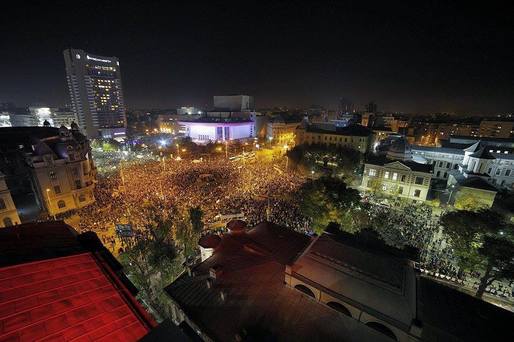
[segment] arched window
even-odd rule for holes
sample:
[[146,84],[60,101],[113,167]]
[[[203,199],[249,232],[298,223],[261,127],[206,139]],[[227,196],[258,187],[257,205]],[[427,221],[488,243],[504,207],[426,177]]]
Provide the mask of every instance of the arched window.
[[0,210],[6,209],[6,205],[4,199],[2,198],[0,198]]
[[13,223],[11,219],[12,218],[6,217],[3,220],[3,222],[5,227],[9,227],[13,225]]
[[78,198],[79,198],[79,202],[83,202],[86,201],[86,196],[84,194],[80,194]]
[[365,324],[371,328],[394,340],[397,341],[397,338],[393,331],[386,326],[380,323],[376,322],[369,322]]
[[337,302],[328,302],[327,305],[333,309],[337,311],[350,317],[352,317],[351,312],[343,305]]
[[58,203],[57,202],[59,208],[63,208],[66,207],[65,201],[63,200],[59,200]]
[[296,289],[309,296],[313,298],[315,298],[315,296],[311,289],[310,289],[304,285],[300,284],[299,284],[295,286],[295,290]]

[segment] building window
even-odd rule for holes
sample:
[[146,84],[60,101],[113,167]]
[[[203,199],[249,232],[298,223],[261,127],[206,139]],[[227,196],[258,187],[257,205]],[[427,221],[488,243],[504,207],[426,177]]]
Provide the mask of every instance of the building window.
[[6,209],[6,205],[4,199],[2,198],[0,198],[0,210]]
[[78,198],[79,198],[79,202],[83,202],[86,201],[86,196],[84,194],[80,194]]
[[403,191],[404,189],[401,185],[398,190],[399,195],[400,194],[403,194]]
[[451,163],[449,162],[446,163],[446,168],[449,168],[447,169],[451,168]]
[[443,178],[445,178],[446,179],[448,175],[447,172],[444,172],[444,174]]
[[63,200],[59,200],[58,203],[57,202],[59,208],[65,208],[66,206],[65,201]]
[[385,179],[389,178],[389,171],[385,171],[384,176]]
[[440,171],[437,171],[436,176],[437,177],[439,178],[440,176]]
[[11,219],[12,218],[6,217],[3,219],[3,223],[5,227],[9,227],[13,225],[13,223]]
[[406,180],[406,175],[401,175],[401,182],[405,182]]
[[61,193],[61,189],[59,185],[55,185],[57,186],[54,186],[54,190],[55,194],[59,194]]
[[398,174],[397,173],[393,173],[392,178],[392,180],[396,181],[398,177]]
[[439,161],[439,167],[443,167],[443,162],[441,161]]
[[56,173],[54,171],[50,171],[49,174],[49,178],[52,179],[56,179]]
[[422,177],[416,177],[415,180],[415,184],[420,185],[424,184],[423,183],[424,178]]
[[82,186],[81,181],[79,180],[75,180],[75,185],[76,189],[80,189]]
[[458,169],[458,164],[455,164],[453,168],[453,169],[457,170],[455,169]]
[[375,169],[369,169],[369,176],[376,176],[377,174],[377,170]]
[[419,199],[421,192],[421,190],[417,189],[414,191],[414,197],[418,197]]
[[509,170],[508,168],[505,172],[505,176],[510,176],[511,172],[510,168]]
[[489,168],[487,173],[490,175],[492,171],[492,168]]
[[496,177],[497,176],[501,174],[501,170],[502,169],[498,168],[495,173]]

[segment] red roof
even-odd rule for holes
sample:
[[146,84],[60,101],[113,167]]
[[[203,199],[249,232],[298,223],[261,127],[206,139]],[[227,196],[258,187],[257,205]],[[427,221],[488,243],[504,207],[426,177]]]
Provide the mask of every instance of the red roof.
[[148,333],[154,323],[128,292],[109,267],[103,264],[100,258],[90,252],[81,254],[38,261],[0,268],[0,341],[32,341],[36,340],[55,341],[73,340],[78,341],[102,340],[107,341],[136,341]]

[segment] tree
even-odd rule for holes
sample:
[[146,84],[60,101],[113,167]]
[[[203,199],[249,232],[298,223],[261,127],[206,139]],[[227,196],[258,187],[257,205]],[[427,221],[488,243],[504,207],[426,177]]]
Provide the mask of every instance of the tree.
[[309,172],[320,164],[326,169],[330,167],[335,174],[342,173],[346,179],[353,180],[358,169],[361,165],[362,155],[359,151],[349,147],[320,144],[303,144],[296,146],[287,152],[288,157],[292,168],[305,172]]
[[468,270],[473,270],[480,269],[483,271],[480,279],[480,284],[476,294],[477,297],[482,297],[485,290],[494,280],[505,278],[514,277],[513,269],[514,245],[512,237],[509,233],[514,229],[513,225],[506,222],[503,217],[490,210],[469,211],[465,210],[448,212],[441,218],[441,222],[444,232],[450,239],[461,268]]
[[128,272],[130,278],[140,290],[139,296],[161,317],[164,318],[168,316],[168,308],[165,304],[167,298],[163,291],[164,287],[173,281],[176,276],[181,272],[181,268],[173,242],[171,238],[171,229],[173,220],[171,215],[166,217],[160,211],[154,210],[154,215],[147,220],[147,224],[141,232],[137,232],[134,237],[125,241],[124,246],[124,250],[120,255],[120,260],[124,267]]
[[196,233],[201,233],[204,227],[203,220],[203,212],[201,208],[197,206],[198,207],[193,207],[189,208],[189,217],[192,227],[193,231]]
[[478,253],[484,258],[485,265],[485,270],[480,282],[480,284],[476,294],[477,297],[481,298],[487,286],[491,285],[493,281],[504,279],[514,279],[514,243],[508,239],[503,237],[489,236],[485,236],[483,245],[478,249]]
[[458,194],[456,197],[455,203],[454,207],[460,210],[475,211],[477,211],[482,210],[487,208],[487,206],[475,196],[469,193],[465,193],[467,194]]
[[203,211],[198,207],[192,207],[178,216],[175,222],[175,236],[178,242],[180,242],[183,248],[183,253],[186,258],[192,257],[196,254],[197,250],[198,241],[204,225],[202,220],[203,216]]
[[353,189],[347,187],[346,183],[332,177],[322,177],[318,179],[307,183],[300,189],[301,199],[301,209],[304,215],[312,219],[312,225],[315,231],[320,232],[324,230],[329,224],[336,224],[341,228],[346,230],[353,231],[360,225],[355,220],[362,215],[351,215],[355,211],[360,210],[360,196],[357,190]]

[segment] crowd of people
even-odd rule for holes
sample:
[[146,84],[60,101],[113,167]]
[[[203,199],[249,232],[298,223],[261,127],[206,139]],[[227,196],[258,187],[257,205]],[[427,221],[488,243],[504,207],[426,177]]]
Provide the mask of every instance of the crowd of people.
[[[214,156],[206,160],[168,160],[127,163],[120,164],[118,173],[99,176],[95,191],[96,203],[79,211],[80,220],[79,227],[80,231],[93,230],[98,234],[106,246],[116,252],[123,244],[115,229],[115,224],[130,224],[136,233],[144,229],[156,209],[165,216],[176,210],[200,207],[206,227],[215,226],[221,216],[242,215],[250,227],[266,219],[302,233],[311,234],[310,219],[302,214],[296,194],[305,181],[303,177],[283,171],[274,162],[264,162],[253,159],[230,161],[220,156]],[[371,206],[370,215],[372,226],[387,244],[400,248],[411,246],[420,250],[420,266],[427,274],[472,287],[476,285],[477,276],[460,271],[450,245],[441,237],[439,224],[430,207],[422,205],[406,204],[399,208],[374,202]],[[512,287],[500,282],[495,282],[487,291],[505,297]]]
[[280,170],[272,163],[265,163],[254,160],[229,161],[222,157],[213,157],[206,160],[167,160],[131,163],[127,162],[120,165],[118,174],[99,175],[95,191],[96,203],[79,211],[80,220],[79,231],[94,230],[114,251],[119,242],[115,232],[115,224],[130,224],[134,230],[144,229],[146,223],[156,208],[165,213],[177,209],[200,207],[203,212],[206,225],[216,222],[218,215],[235,214],[242,214],[250,226],[266,219],[293,229],[307,231],[308,220],[302,216],[296,201],[289,200],[303,183],[303,179]]

